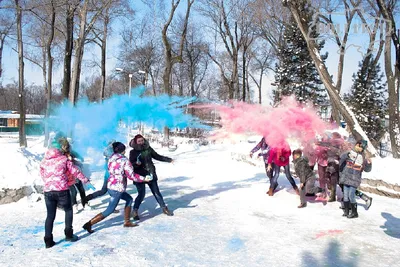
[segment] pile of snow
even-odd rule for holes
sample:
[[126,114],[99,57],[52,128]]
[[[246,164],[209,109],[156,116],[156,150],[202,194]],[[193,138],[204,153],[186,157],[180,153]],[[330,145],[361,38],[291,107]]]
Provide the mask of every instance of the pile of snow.
[[0,162],[2,162],[0,170],[0,189],[15,189],[36,184],[40,185],[43,184],[39,172],[39,166],[46,149],[43,146],[44,137],[34,138],[28,138],[28,148],[20,148],[18,138],[10,136],[8,137],[0,137]]

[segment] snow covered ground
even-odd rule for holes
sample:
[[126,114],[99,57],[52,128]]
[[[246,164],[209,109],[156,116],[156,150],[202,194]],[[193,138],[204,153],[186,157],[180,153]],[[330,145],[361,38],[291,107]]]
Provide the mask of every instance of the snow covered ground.
[[[33,197],[23,199],[16,203],[0,205],[0,266],[224,266],[400,266],[400,217],[399,200],[373,195],[373,203],[370,210],[366,211],[363,201],[359,200],[359,218],[351,220],[343,217],[338,203],[310,202],[306,209],[298,209],[299,199],[284,176],[279,177],[280,190],[272,198],[265,194],[269,185],[261,163],[255,160],[256,166],[232,159],[232,153],[248,153],[255,144],[246,142],[234,145],[222,144],[206,146],[180,145],[175,152],[154,146],[159,153],[172,157],[176,160],[174,164],[156,163],[160,189],[169,208],[174,211],[175,216],[167,217],[162,213],[149,189],[140,210],[141,219],[139,227],[128,229],[122,227],[123,214],[113,214],[94,227],[95,233],[88,235],[80,226],[107,207],[108,195],[91,201],[90,207],[74,215],[74,231],[81,239],[76,243],[65,242],[64,237],[64,213],[58,210],[53,233],[57,245],[50,249],[45,249],[43,241],[46,212],[43,200],[35,202]],[[41,139],[29,141],[30,147],[25,150],[18,150],[16,140],[0,138],[0,187],[27,184],[37,181],[37,164],[44,150],[40,144]],[[97,188],[101,188],[102,180],[101,163],[92,162],[92,181]],[[128,192],[136,198],[136,188],[130,183]],[[375,170],[390,174],[377,163]],[[399,165],[391,166],[392,177]],[[122,211],[122,202],[119,207]]]

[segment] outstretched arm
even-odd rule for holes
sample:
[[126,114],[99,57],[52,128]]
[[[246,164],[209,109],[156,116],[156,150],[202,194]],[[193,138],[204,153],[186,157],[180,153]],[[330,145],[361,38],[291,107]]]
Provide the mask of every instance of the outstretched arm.
[[164,162],[171,162],[174,161],[170,158],[165,156],[160,155],[152,148],[150,148],[152,158],[154,158],[156,160]]

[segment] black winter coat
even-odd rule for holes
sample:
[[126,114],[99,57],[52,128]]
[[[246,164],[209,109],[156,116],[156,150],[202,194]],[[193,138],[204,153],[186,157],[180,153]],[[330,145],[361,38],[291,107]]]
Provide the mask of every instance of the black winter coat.
[[[142,176],[146,176],[147,175],[152,174],[154,180],[157,180],[156,169],[152,160],[153,159],[160,161],[167,162],[172,162],[171,158],[160,155],[150,146],[148,141],[145,138],[145,142],[143,145],[133,144],[133,148],[130,152],[129,159],[132,164],[134,168],[135,173],[137,173]],[[140,161],[140,165],[137,164],[138,161]]]

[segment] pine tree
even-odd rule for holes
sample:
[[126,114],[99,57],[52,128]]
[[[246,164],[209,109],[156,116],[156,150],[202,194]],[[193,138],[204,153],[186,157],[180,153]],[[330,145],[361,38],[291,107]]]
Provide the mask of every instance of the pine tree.
[[[327,94],[314,63],[309,53],[306,42],[297,26],[296,22],[292,16],[290,23],[286,26],[283,38],[283,45],[279,50],[278,58],[279,62],[276,66],[275,82],[272,84],[277,87],[273,91],[274,104],[279,103],[283,96],[295,95],[297,101],[303,103],[311,101],[315,105],[317,106],[327,101]],[[324,41],[319,41],[319,51],[324,47]],[[324,61],[328,58],[328,53],[321,55],[321,59]],[[313,31],[313,37],[317,38],[318,34]]]
[[353,74],[353,84],[350,93],[344,95],[344,99],[354,112],[357,119],[370,140],[377,143],[384,133],[384,124],[383,126],[384,119],[387,109],[387,91],[386,84],[383,80],[384,75],[381,72],[380,64],[375,65],[373,64],[372,55],[371,55],[364,58],[359,64],[359,68],[358,72]]

